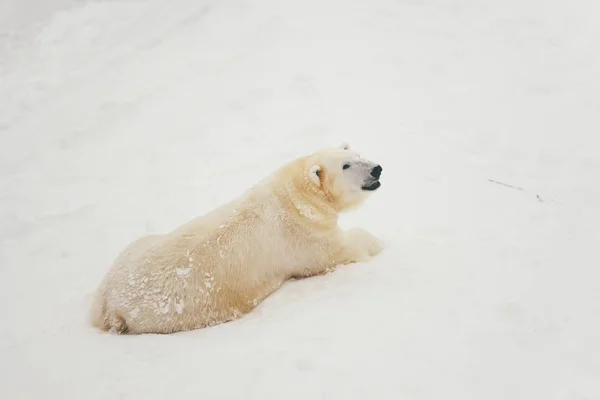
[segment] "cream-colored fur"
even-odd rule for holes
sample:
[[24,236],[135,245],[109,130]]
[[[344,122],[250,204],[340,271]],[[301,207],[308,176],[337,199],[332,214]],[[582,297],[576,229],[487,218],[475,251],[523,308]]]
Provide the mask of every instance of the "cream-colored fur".
[[[343,264],[364,261],[382,251],[382,244],[378,239],[360,228],[342,232],[337,223],[339,213],[362,202],[368,192],[361,188],[374,164],[361,158],[346,148],[330,149],[292,161],[258,184],[238,199],[184,225],[167,235],[151,235],[135,241],[119,255],[95,295],[91,313],[92,324],[99,328],[120,333],[168,333],[205,327],[239,318],[250,311],[289,279],[321,274]],[[349,161],[354,169],[342,168]]]

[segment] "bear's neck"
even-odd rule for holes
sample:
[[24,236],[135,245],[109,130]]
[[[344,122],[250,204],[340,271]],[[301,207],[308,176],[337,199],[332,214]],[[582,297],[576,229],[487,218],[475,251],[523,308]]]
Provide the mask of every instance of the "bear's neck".
[[312,186],[301,183],[299,187],[297,182],[286,182],[283,189],[283,195],[280,200],[289,208],[291,212],[297,213],[301,217],[300,220],[306,223],[319,225],[321,227],[333,227],[337,226],[338,218],[339,214],[321,192],[308,189]]

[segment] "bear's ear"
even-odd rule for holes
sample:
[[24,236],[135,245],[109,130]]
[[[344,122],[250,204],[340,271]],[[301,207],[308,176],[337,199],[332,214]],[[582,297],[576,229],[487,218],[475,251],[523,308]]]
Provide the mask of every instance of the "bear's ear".
[[342,143],[339,147],[341,149],[346,150],[350,150],[350,145],[347,143],[346,142]]
[[310,180],[316,185],[320,187],[321,185],[321,179],[322,169],[319,165],[315,165],[311,167],[310,168],[308,174]]

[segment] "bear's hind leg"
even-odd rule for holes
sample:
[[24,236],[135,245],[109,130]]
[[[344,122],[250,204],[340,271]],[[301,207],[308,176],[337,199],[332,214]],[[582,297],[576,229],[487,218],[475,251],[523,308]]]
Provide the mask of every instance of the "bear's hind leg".
[[106,316],[105,323],[106,328],[110,333],[125,334],[129,333],[129,329],[124,318],[118,315],[113,311],[109,311]]

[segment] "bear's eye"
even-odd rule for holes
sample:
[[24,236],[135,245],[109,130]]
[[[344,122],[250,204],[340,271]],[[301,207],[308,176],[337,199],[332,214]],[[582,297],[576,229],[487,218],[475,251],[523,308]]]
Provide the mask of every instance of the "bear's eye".
[[350,168],[350,164],[348,163],[347,163],[343,165],[343,168],[344,170]]

